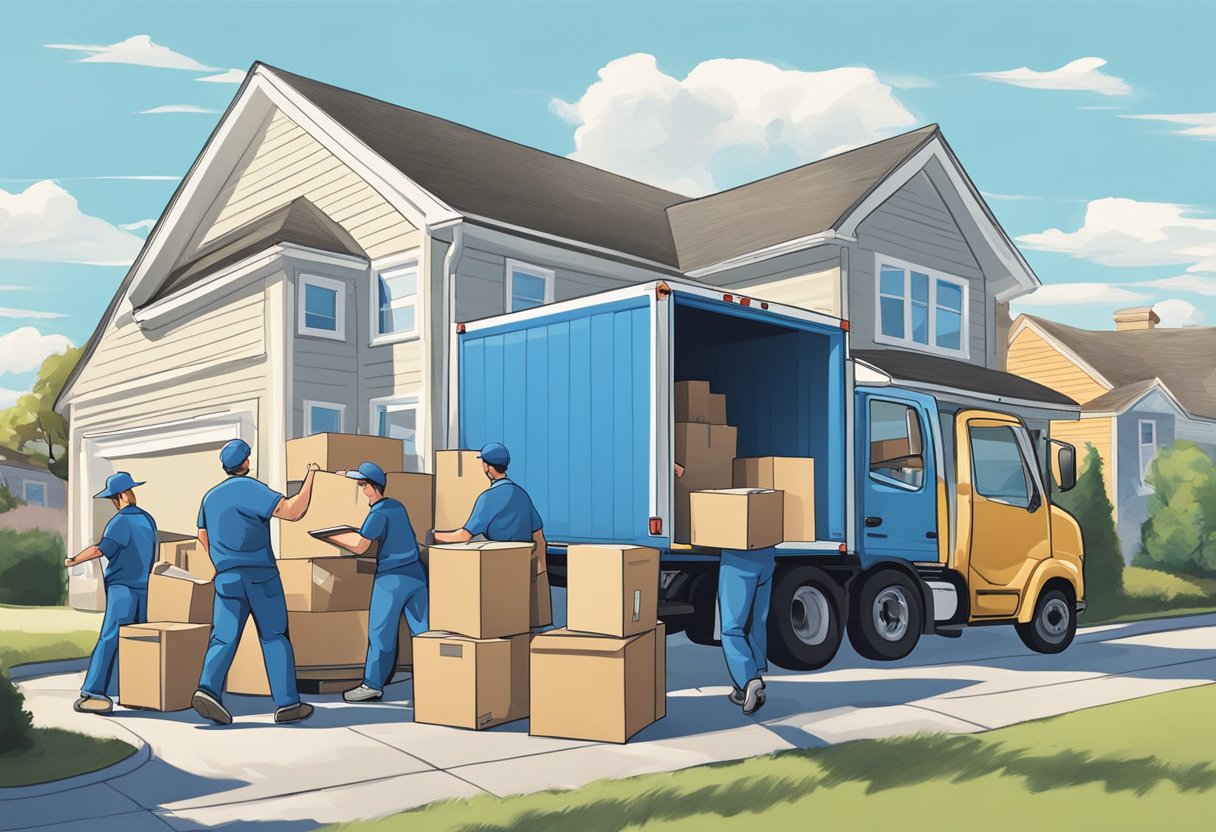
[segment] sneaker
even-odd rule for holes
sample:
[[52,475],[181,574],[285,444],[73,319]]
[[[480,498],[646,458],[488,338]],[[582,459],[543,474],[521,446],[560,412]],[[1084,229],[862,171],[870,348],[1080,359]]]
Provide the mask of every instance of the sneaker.
[[344,692],[343,697],[346,702],[360,702],[374,700],[379,700],[382,696],[383,691],[372,688],[365,684],[362,684],[356,688]]
[[754,713],[765,704],[766,699],[765,686],[763,680],[756,678],[749,681],[744,691],[744,701],[742,705],[742,710],[745,715],[750,715]]
[[743,690],[732,685],[732,690],[728,697],[731,703],[737,706],[743,706],[745,699],[745,695]]
[[277,709],[274,715],[274,719],[276,723],[289,723],[301,721],[308,719],[313,713],[314,709],[311,704],[303,702],[297,702],[296,704]]
[[194,693],[191,704],[194,710],[205,719],[219,725],[227,725],[232,723],[232,715],[217,698],[211,694],[201,689]]
[[73,709],[79,713],[89,713],[101,715],[107,715],[113,712],[113,702],[107,697],[96,697],[82,694],[74,704]]

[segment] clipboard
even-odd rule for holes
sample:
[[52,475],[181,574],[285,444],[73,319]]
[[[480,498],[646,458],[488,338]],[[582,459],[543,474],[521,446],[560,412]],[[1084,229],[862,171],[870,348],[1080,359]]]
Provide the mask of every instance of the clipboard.
[[307,533],[312,537],[323,540],[331,536],[347,532],[359,533],[359,529],[346,525],[339,526],[329,527],[315,530],[311,530]]

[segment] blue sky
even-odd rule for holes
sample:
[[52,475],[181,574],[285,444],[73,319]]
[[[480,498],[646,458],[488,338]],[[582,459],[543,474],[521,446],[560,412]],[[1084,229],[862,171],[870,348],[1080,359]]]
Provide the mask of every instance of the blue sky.
[[[1216,96],[1209,81],[1216,3],[667,2],[597,4],[576,2],[89,2],[8,2],[0,36],[0,107],[0,288],[0,341],[0,403],[31,384],[34,357],[65,342],[84,344],[126,270],[121,266],[60,262],[92,256],[31,245],[12,208],[42,201],[98,222],[68,218],[93,246],[129,252],[139,222],[157,217],[238,86],[200,80],[261,61],[530,144],[660,181],[721,187],[819,157],[835,136],[880,138],[935,120],[950,143],[1050,292],[1028,311],[1084,327],[1108,327],[1115,308],[1165,302],[1172,322],[1216,321]],[[823,97],[848,75],[826,71],[866,67],[858,93],[849,92],[803,135],[791,128],[759,152],[755,146],[723,147],[689,134],[667,149],[682,167],[678,174],[663,166],[663,153],[631,159],[633,131],[620,100],[659,101],[664,87],[703,92],[735,73],[735,100],[765,113],[774,93]],[[47,45],[106,47],[141,36],[124,51],[142,65],[104,60],[117,50],[51,48]],[[599,91],[616,94],[606,104],[588,91],[607,66]],[[1088,56],[1105,60],[1040,77]],[[747,59],[747,65],[705,64],[720,59]],[[180,106],[204,112],[143,112]],[[1173,121],[1130,116],[1183,114]]]

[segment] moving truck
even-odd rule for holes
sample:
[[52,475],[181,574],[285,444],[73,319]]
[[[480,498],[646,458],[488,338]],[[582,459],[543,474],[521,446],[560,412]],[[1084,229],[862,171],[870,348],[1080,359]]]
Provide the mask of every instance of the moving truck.
[[714,643],[718,552],[675,542],[675,391],[678,380],[706,380],[727,399],[727,421],[737,431],[737,457],[813,457],[814,539],[778,544],[769,623],[769,658],[787,669],[814,669],[830,662],[846,633],[861,656],[891,661],[909,655],[923,633],[957,637],[964,626],[1010,624],[1036,652],[1057,653],[1072,643],[1078,613],[1085,609],[1081,533],[1076,520],[1051,502],[1050,479],[1063,491],[1075,485],[1075,450],[1065,443],[1039,439],[1016,414],[940,404],[933,396],[881,382],[886,377],[849,354],[847,320],[689,283],[658,281],[458,325],[458,393],[454,408],[462,448],[502,441],[512,450],[511,476],[527,488],[544,520],[553,582],[561,583],[566,543],[638,544],[661,551],[660,617],[698,643]]

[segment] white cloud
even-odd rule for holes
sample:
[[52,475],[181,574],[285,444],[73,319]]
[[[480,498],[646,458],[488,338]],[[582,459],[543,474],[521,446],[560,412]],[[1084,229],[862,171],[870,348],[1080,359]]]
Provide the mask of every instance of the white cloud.
[[148,34],[133,36],[123,41],[108,45],[63,44],[45,44],[46,48],[69,50],[87,53],[79,62],[126,64],[160,68],[199,71],[214,71],[214,67],[205,66],[196,60],[153,42]]
[[246,70],[236,69],[230,69],[218,74],[195,79],[196,81],[213,83],[242,84],[247,76]]
[[157,221],[154,219],[146,219],[126,224],[122,224],[118,227],[127,231],[150,231]]
[[1120,106],[1098,105],[1093,106],[1082,106],[1077,109],[1084,111],[1115,111],[1128,109],[1126,107]]
[[1143,114],[1123,115],[1119,116],[1126,119],[1159,121],[1176,124],[1187,125],[1185,129],[1168,131],[1171,135],[1210,140],[1216,140],[1216,112],[1209,113],[1175,114]]
[[0,376],[11,373],[22,373],[37,370],[48,356],[62,352],[74,345],[66,336],[58,334],[44,334],[32,326],[25,326],[0,336]]
[[1204,315],[1199,309],[1189,302],[1179,299],[1169,299],[1153,305],[1153,309],[1160,319],[1159,327],[1166,328],[1172,328],[1202,326],[1204,319]]
[[746,169],[746,180],[866,144],[917,124],[916,119],[872,70],[863,67],[841,68],[817,72],[785,70],[761,61],[746,59],[714,59],[695,66],[683,80],[661,71],[653,55],[638,53],[611,61],[598,71],[598,78],[575,103],[553,98],[550,110],[576,127],[571,158],[681,193],[699,196],[740,180],[739,169]]
[[1026,88],[1056,90],[1088,91],[1110,96],[1132,94],[1132,89],[1123,79],[1101,72],[1100,68],[1108,64],[1105,59],[1097,57],[1083,57],[1075,60],[1057,69],[1046,71],[1036,71],[1024,66],[1015,69],[993,72],[973,73],[977,77],[992,81]]
[[12,291],[29,290],[31,287],[15,285],[0,285],[0,291]]
[[179,104],[181,105],[165,105],[152,108],[147,110],[139,111],[139,114],[189,113],[212,114],[217,113],[217,110],[207,108],[195,105]]
[[893,75],[884,74],[881,79],[891,86],[900,89],[926,88],[936,86],[933,81],[925,77],[913,74]]
[[1014,301],[1015,305],[1036,307],[1045,306],[1074,305],[1118,305],[1141,302],[1148,299],[1148,295],[1102,283],[1081,282],[1077,283],[1059,283],[1043,285],[1028,295]]
[[1156,288],[1174,291],[1183,291],[1208,296],[1216,296],[1216,277],[1205,276],[1198,274],[1186,274],[1131,284],[1148,288]]
[[44,181],[32,185],[23,192],[11,193],[0,189],[0,259],[31,260],[103,265],[130,265],[144,243],[140,238],[118,228],[99,218],[82,213],[75,198],[55,182]]
[[15,405],[19,397],[30,391],[21,391],[4,388],[0,388],[0,409],[6,409]]
[[34,310],[0,307],[0,318],[17,318],[40,319],[53,319],[65,317],[62,313],[47,312]]

